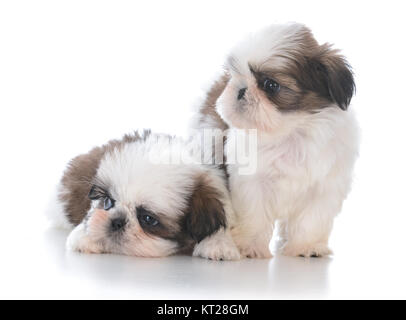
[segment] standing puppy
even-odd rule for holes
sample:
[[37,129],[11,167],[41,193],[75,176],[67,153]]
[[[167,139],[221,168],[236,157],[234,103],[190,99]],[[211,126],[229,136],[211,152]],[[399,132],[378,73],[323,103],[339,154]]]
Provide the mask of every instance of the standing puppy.
[[[294,256],[321,256],[329,254],[328,241],[334,218],[339,212],[350,189],[352,172],[358,151],[358,130],[354,114],[348,108],[355,89],[353,77],[350,67],[344,58],[328,44],[319,45],[308,28],[300,24],[285,24],[272,26],[252,35],[233,49],[226,63],[226,73],[214,84],[198,114],[198,128],[214,127],[224,129],[256,129],[258,138],[257,171],[251,175],[239,175],[239,164],[228,164],[229,179],[232,201],[238,220],[237,226],[233,231],[234,239],[245,257],[270,258],[269,245],[276,220],[280,223],[281,235],[285,240],[283,254]],[[239,146],[230,144],[226,146],[229,151]]]
[[193,255],[216,260],[236,260],[240,258],[240,254],[232,239],[229,229],[233,222],[233,212],[223,171],[214,166],[206,166],[195,162],[195,156],[181,139],[146,132],[142,135],[137,134],[125,136],[122,140],[114,140],[101,147],[95,148],[88,153],[78,156],[71,161],[59,185],[56,203],[57,210],[52,210],[52,217],[59,220],[59,224],[73,228],[67,240],[67,247],[72,250],[87,253],[112,253],[148,257],[159,257],[192,250]]

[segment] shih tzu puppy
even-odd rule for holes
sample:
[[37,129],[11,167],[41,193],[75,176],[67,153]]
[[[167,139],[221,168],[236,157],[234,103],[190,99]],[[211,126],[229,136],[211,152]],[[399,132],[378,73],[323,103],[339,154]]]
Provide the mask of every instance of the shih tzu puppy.
[[[257,169],[253,175],[238,174],[239,164],[230,162],[227,166],[232,203],[237,216],[237,225],[232,231],[234,239],[243,256],[262,258],[271,257],[269,245],[277,221],[281,235],[284,240],[283,253],[292,256],[322,256],[330,253],[328,242],[334,218],[339,212],[350,189],[354,164],[358,153],[358,126],[353,112],[348,108],[355,89],[352,71],[345,58],[329,44],[318,44],[310,30],[303,25],[294,23],[272,26],[250,36],[235,47],[228,57],[223,76],[214,83],[198,113],[194,128],[200,129],[209,128],[229,129],[228,134],[235,129],[242,129],[244,133],[251,129],[257,129]],[[226,151],[239,147],[226,142]]]
[[[54,221],[58,220],[60,225],[73,228],[67,240],[68,249],[88,253],[114,253],[146,257],[160,257],[182,252],[193,252],[193,255],[216,260],[236,260],[240,258],[239,252],[231,237],[229,230],[233,222],[233,212],[223,171],[215,166],[203,165],[195,161],[193,153],[188,149],[185,142],[178,138],[144,132],[143,134],[126,135],[122,140],[115,140],[73,159],[66,170],[59,185],[56,200],[57,209],[51,212]],[[182,160],[168,163],[159,160],[169,156],[182,154]]]

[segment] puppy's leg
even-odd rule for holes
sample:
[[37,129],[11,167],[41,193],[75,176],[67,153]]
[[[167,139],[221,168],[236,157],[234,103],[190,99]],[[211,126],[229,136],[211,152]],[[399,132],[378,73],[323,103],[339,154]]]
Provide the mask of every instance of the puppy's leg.
[[230,231],[227,229],[222,228],[210,236],[205,238],[194,246],[193,256],[197,256],[213,260],[239,260],[241,257],[240,253],[232,238]]
[[259,210],[253,210],[254,213],[246,211],[241,211],[236,215],[236,219],[231,230],[232,237],[241,254],[242,258],[249,258],[268,259],[272,257],[269,247],[270,241],[272,237],[274,224],[271,218],[268,217]]
[[232,230],[232,234],[235,242],[240,251],[242,257],[264,259],[268,259],[272,257],[269,247],[270,241],[272,237],[272,227],[263,227],[255,229],[251,228],[246,225],[240,225]]
[[285,234],[287,242],[285,244],[282,249],[284,255],[293,256],[318,257],[328,255],[332,253],[328,246],[328,240],[331,232],[336,211],[327,210],[328,206],[322,206],[319,202],[318,204],[314,204],[296,216],[289,218],[285,226]]

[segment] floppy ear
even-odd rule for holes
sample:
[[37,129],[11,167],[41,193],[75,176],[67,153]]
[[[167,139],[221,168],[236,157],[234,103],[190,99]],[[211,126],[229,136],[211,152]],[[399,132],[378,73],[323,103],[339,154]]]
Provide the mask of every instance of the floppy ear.
[[205,237],[209,236],[222,227],[226,227],[226,219],[223,204],[220,199],[221,195],[215,188],[207,184],[204,179],[200,179],[196,184],[189,201],[188,211],[186,214],[184,222],[184,230],[194,241],[198,242],[202,241]]
[[328,44],[321,47],[321,53],[318,55],[309,59],[308,64],[309,72],[311,76],[312,89],[324,97],[335,103],[343,110],[347,110],[347,109],[355,92],[355,84],[351,67],[342,55],[340,55],[337,50],[332,50]]

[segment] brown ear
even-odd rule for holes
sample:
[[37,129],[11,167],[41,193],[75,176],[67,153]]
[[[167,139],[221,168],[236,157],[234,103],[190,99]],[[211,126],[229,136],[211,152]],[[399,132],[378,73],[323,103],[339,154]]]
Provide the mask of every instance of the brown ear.
[[223,204],[220,199],[221,195],[220,192],[206,182],[205,179],[199,179],[190,198],[188,210],[185,217],[184,224],[184,230],[194,241],[198,242],[202,241],[205,237],[209,236],[222,227],[226,227],[226,219]]
[[86,215],[91,205],[91,198],[96,199],[100,194],[98,195],[95,188],[91,188],[91,183],[96,175],[100,162],[106,152],[118,148],[127,143],[131,143],[140,139],[146,139],[151,132],[145,129],[142,135],[137,132],[131,135],[125,135],[122,140],[112,140],[101,147],[96,147],[87,153],[78,156],[71,160],[62,178],[61,183],[65,190],[63,193],[59,194],[59,198],[64,204],[64,205],[68,220],[74,225],[78,225]]
[[308,59],[307,69],[310,79],[306,79],[309,81],[306,85],[312,90],[318,93],[322,97],[327,99],[335,103],[343,110],[347,110],[353,95],[355,92],[355,84],[351,67],[343,56],[339,55],[337,50],[332,50],[329,45],[321,46],[320,54]]

